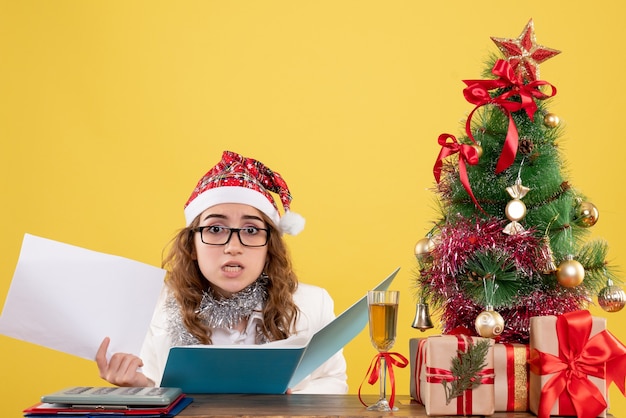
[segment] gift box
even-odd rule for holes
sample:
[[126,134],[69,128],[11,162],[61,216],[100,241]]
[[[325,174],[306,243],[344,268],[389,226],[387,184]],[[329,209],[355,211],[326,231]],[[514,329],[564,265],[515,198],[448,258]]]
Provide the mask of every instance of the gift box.
[[607,388],[614,380],[624,394],[624,375],[626,364],[626,349],[606,328],[606,319],[592,316],[588,311],[576,311],[557,316],[534,317],[530,319],[530,343],[529,404],[530,410],[541,418],[552,416],[576,416],[580,418],[606,417],[608,404]]
[[528,368],[529,348],[529,344],[507,343],[496,343],[494,346],[494,362],[495,382],[494,386],[495,394],[495,411],[528,411],[529,372]]
[[413,338],[409,340],[409,364],[410,370],[410,395],[412,399],[417,400],[418,398],[416,391],[417,388],[416,379],[418,375],[417,370],[418,370],[417,357],[418,350],[420,341],[425,340],[422,338]]
[[[441,335],[420,339],[410,339],[411,367],[411,396],[418,402],[424,405],[427,415],[492,415],[494,411],[494,371],[493,340],[477,337],[469,337],[465,335]],[[451,371],[453,358],[457,358],[468,351],[469,345],[474,345],[480,341],[486,341],[488,346],[483,367],[472,380],[481,383],[472,389],[462,391],[459,396],[450,397],[450,389],[456,378]]]

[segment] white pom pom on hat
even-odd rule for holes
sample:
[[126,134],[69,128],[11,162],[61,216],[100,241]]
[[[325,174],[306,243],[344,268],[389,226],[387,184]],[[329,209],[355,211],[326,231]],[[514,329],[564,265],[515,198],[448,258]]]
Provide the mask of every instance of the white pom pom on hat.
[[[280,174],[268,168],[261,162],[230,151],[223,151],[222,159],[201,178],[184,206],[184,210],[187,227],[199,215],[208,208],[215,205],[225,203],[236,203],[247,204],[254,207],[268,216],[280,231],[295,236],[303,230],[306,220],[300,215],[291,211],[290,206],[292,198],[286,183]],[[277,204],[270,192],[276,193],[280,199],[284,212],[281,218]]]
[[299,214],[289,211],[284,213],[279,222],[279,229],[285,233],[292,235],[296,235],[300,233],[303,229],[305,225],[305,219]]

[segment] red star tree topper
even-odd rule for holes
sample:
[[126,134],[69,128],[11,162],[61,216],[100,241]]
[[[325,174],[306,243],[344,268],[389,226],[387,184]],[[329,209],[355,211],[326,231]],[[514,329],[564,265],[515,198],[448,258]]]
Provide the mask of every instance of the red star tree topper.
[[536,43],[533,20],[531,18],[517,39],[499,38],[491,37],[511,65],[516,74],[524,81],[536,81],[539,76],[539,64],[559,54],[561,51],[545,47]]

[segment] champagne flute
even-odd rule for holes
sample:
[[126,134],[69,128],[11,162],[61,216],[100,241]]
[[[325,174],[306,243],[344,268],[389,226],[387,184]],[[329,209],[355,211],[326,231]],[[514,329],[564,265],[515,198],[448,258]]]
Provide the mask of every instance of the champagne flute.
[[[367,299],[368,299],[369,322],[370,338],[373,345],[380,354],[389,351],[395,343],[399,295],[399,291],[368,291]],[[391,408],[386,397],[386,382],[387,378],[386,361],[384,356],[380,356],[379,378],[380,390],[379,400],[374,404],[368,407],[367,410],[380,411],[395,411],[399,409],[395,406]]]

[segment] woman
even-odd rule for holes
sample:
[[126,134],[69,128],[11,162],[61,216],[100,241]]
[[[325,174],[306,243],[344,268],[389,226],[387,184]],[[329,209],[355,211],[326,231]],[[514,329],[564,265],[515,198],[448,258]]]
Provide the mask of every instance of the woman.
[[[332,299],[323,288],[298,283],[281,233],[298,234],[304,226],[304,218],[290,211],[291,195],[282,177],[257,161],[226,150],[220,162],[201,178],[185,206],[186,227],[177,234],[163,264],[167,271],[166,285],[158,303],[139,357],[131,354],[117,353],[107,360],[108,338],[104,339],[95,358],[102,378],[113,384],[121,386],[159,386],[170,347],[194,344],[261,344],[298,335],[311,336],[334,318]],[[343,393],[347,392],[345,359],[340,351],[289,392],[314,393]],[[285,210],[281,217],[271,192],[277,193]]]

